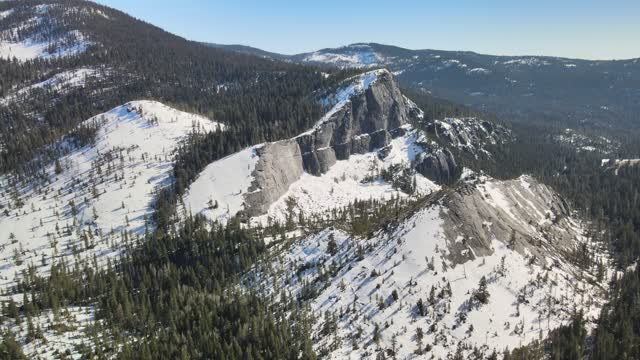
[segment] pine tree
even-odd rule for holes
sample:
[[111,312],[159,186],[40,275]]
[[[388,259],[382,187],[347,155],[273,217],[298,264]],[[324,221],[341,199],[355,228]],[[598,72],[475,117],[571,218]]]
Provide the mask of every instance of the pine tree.
[[487,287],[487,281],[485,276],[482,276],[479,282],[479,285],[477,290],[475,291],[474,296],[477,301],[481,304],[487,304],[489,301],[489,295],[490,297]]

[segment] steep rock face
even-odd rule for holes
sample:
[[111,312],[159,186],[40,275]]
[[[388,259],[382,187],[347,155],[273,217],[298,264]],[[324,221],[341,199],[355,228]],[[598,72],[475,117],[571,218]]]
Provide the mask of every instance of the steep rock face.
[[[575,236],[580,235],[579,224],[572,220],[569,208],[565,201],[548,187],[537,182],[529,176],[522,176],[516,180],[498,181],[480,176],[472,181],[459,187],[445,198],[448,211],[442,215],[445,222],[445,233],[448,239],[450,252],[450,260],[455,263],[461,263],[477,256],[484,256],[492,254],[492,240],[499,239],[506,242],[511,249],[524,255],[528,253],[543,259],[549,254],[568,253],[575,244]],[[464,241],[457,241],[459,234],[465,234]],[[472,253],[464,250],[469,248],[473,249]]]
[[431,153],[425,153],[417,163],[415,168],[421,174],[431,180],[441,183],[449,183],[458,178],[459,168],[454,157],[450,150],[445,148],[446,149],[439,149]]
[[298,143],[294,140],[286,140],[267,144],[262,147],[256,149],[259,159],[255,167],[253,174],[254,179],[249,190],[245,195],[245,214],[250,217],[258,215],[267,211],[270,204],[284,194],[292,183],[299,179],[303,172],[303,162],[302,157]]
[[[461,169],[454,155],[460,144],[474,144],[484,134],[497,133],[493,125],[476,119],[450,119],[429,125],[437,131],[442,141],[434,141],[430,128],[426,131],[416,130],[409,124],[412,120],[418,121],[423,117],[420,109],[408,99],[403,96],[391,74],[383,69],[359,75],[337,91],[334,97],[334,106],[311,130],[291,139],[263,145],[256,148],[257,163],[251,174],[252,181],[250,188],[232,192],[243,197],[243,216],[251,218],[268,212],[271,205],[284,196],[291,185],[302,177],[304,172],[316,176],[325,175],[339,161],[348,160],[352,154],[376,153],[381,160],[405,146],[407,151],[405,163],[426,178],[437,183],[453,183],[460,175]],[[409,130],[414,134],[400,142],[395,143],[396,139],[403,138]],[[483,152],[481,145],[473,153]],[[408,146],[406,141],[413,142],[415,146]]]
[[495,145],[504,144],[513,141],[514,137],[510,130],[498,124],[476,118],[446,118],[442,120],[434,120],[424,125],[425,135],[421,140],[423,147],[429,150],[418,158],[415,165],[416,170],[429,179],[441,183],[451,183],[458,179],[461,172],[460,159],[463,163],[467,160],[472,161],[480,159],[488,160],[493,157],[492,152],[496,150]]
[[361,154],[387,146],[391,137],[388,133],[408,123],[410,110],[407,101],[401,93],[395,80],[389,72],[380,70],[377,74],[377,81],[370,86],[361,93],[351,97],[350,102],[346,103],[342,108],[321,121],[314,129],[296,138],[301,148],[304,160],[304,169],[311,174],[318,175],[325,173],[336,160],[347,160],[351,154]]

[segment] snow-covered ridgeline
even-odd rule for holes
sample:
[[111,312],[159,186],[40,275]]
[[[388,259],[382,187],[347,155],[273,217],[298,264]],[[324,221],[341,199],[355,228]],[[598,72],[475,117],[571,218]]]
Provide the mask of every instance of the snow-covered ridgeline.
[[[301,149],[296,141],[319,130],[338,112],[348,105],[353,97],[361,95],[379,80],[380,76],[387,74],[387,70],[373,70],[351,78],[331,96],[323,100],[324,105],[331,108],[310,130],[297,136],[293,139],[275,143],[258,145],[214,162],[205,169],[190,187],[183,199],[185,207],[180,214],[202,214],[210,220],[224,222],[246,209],[246,195],[264,191],[259,184],[254,183],[254,172],[261,157],[275,157],[273,161],[282,162],[282,157],[296,157],[298,163],[290,166],[302,167]],[[399,193],[391,185],[378,181],[364,184],[363,180],[373,173],[388,167],[392,164],[409,166],[422,149],[416,142],[418,136],[416,131],[406,124],[405,134],[392,141],[388,148],[389,152],[384,160],[379,159],[378,149],[365,154],[354,154],[346,160],[340,160],[330,166],[327,173],[312,175],[297,170],[284,168],[276,170],[277,165],[268,161],[264,165],[268,168],[259,170],[280,174],[289,170],[296,173],[278,194],[268,200],[267,206],[271,205],[271,209],[254,221],[264,223],[269,218],[281,220],[285,214],[286,204],[295,197],[300,203],[296,211],[301,211],[306,214],[317,214],[336,206],[342,206],[357,199],[374,198],[388,198]],[[427,193],[438,187],[422,176],[417,176],[416,183],[421,193]],[[271,153],[271,150],[280,151],[275,144],[282,144],[283,153]]]
[[[10,60],[15,58],[19,61],[25,61],[37,59],[52,59],[75,55],[85,52],[92,44],[83,33],[78,30],[72,30],[65,33],[59,32],[53,32],[54,36],[41,33],[36,33],[26,38],[19,37],[20,33],[33,30],[36,26],[41,26],[49,15],[50,8],[59,4],[41,4],[33,7],[33,17],[27,19],[15,24],[10,28],[5,28],[0,34],[0,58],[8,59]],[[5,20],[13,14],[16,10],[11,9],[0,13],[0,20]]]
[[[388,147],[386,154],[382,159],[378,151],[361,154],[353,154],[348,159],[337,161],[326,173],[316,176],[306,173],[290,185],[287,191],[270,205],[266,213],[251,219],[251,223],[265,225],[274,220],[283,222],[292,210],[297,214],[301,213],[306,216],[322,214],[331,209],[345,206],[357,200],[382,199],[389,199],[393,197],[414,197],[426,195],[439,189],[439,186],[418,173],[414,174],[416,188],[414,194],[408,194],[377,177],[371,177],[395,165],[400,171],[410,167],[417,157],[425,151],[419,144],[421,133],[406,124],[405,134],[392,140]],[[259,158],[255,151],[265,145],[260,144],[214,162],[205,168],[190,187],[183,199],[185,208],[182,214],[200,214],[212,221],[225,222],[245,209],[245,196],[250,190],[254,178],[253,174]],[[293,203],[295,208],[290,208]]]
[[381,55],[375,52],[366,44],[355,44],[350,46],[339,49],[335,49],[335,51],[330,51],[324,50],[311,53],[303,57],[301,61],[308,62],[327,64],[343,68],[351,67],[358,68],[374,67],[383,61]]
[[[463,232],[452,238],[447,220],[448,208],[440,204],[434,204],[423,209],[389,232],[379,232],[371,239],[361,239],[335,229],[328,229],[293,243],[279,245],[271,251],[279,253],[278,259],[264,266],[268,271],[256,271],[248,282],[249,287],[259,283],[264,291],[277,299],[283,291],[308,301],[318,320],[315,324],[316,349],[330,349],[331,355],[340,358],[374,357],[379,349],[395,349],[397,358],[412,357],[419,345],[423,351],[429,345],[426,355],[444,358],[455,353],[461,343],[482,349],[486,354],[527,344],[569,320],[574,310],[584,309],[588,321],[596,318],[603,303],[608,273],[598,281],[590,270],[584,270],[571,262],[560,252],[546,252],[544,256],[510,246],[508,236],[492,237],[489,253],[479,257]],[[520,216],[517,206],[528,206],[523,198],[517,205],[508,193],[521,192],[520,187],[530,186],[528,177],[516,181],[504,183],[490,179],[486,184],[494,200],[490,206],[506,206],[510,216]],[[590,251],[598,252],[598,246],[587,241],[582,235],[583,229],[578,221],[566,220],[571,224],[562,226],[572,239],[573,245],[586,244]],[[475,296],[483,276],[487,284],[488,302],[480,303]],[[461,262],[452,261],[461,246],[468,259]],[[501,214],[482,225],[491,228],[505,214]],[[595,258],[607,262],[608,256],[603,252]],[[544,232],[535,231],[532,235],[544,240]],[[544,210],[534,217],[545,217]],[[415,336],[422,333],[420,341]]]

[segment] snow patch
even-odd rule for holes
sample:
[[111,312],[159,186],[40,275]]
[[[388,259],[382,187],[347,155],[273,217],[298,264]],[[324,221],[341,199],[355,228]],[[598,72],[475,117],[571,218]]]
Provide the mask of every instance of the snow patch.
[[244,195],[249,189],[254,178],[252,175],[259,158],[255,152],[258,146],[251,147],[212,163],[205,168],[189,188],[184,197],[184,201],[187,211],[193,215],[200,214],[213,221],[225,222],[244,209]]

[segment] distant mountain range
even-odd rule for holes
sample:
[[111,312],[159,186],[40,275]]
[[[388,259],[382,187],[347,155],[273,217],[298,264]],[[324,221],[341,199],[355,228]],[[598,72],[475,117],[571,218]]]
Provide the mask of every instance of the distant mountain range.
[[568,126],[579,126],[605,128],[619,128],[638,127],[640,123],[640,59],[598,61],[541,56],[504,56],[486,55],[463,51],[411,50],[398,47],[372,43],[360,43],[341,47],[294,55],[277,54],[241,45],[212,45],[230,50],[278,60],[343,68],[386,67],[394,73],[403,87],[414,89],[516,120],[543,120]]

